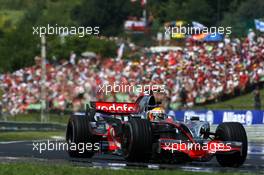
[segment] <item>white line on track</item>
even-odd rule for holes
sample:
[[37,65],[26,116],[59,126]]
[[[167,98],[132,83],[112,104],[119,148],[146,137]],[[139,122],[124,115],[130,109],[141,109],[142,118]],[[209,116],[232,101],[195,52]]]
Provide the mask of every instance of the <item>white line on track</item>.
[[0,142],[0,144],[7,144],[20,143],[28,142],[30,141],[23,140],[21,141],[6,141]]

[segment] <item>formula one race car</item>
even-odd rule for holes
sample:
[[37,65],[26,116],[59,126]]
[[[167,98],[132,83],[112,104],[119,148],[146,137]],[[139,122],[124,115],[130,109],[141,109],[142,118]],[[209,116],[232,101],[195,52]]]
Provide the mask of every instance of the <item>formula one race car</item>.
[[96,152],[103,153],[110,153],[122,156],[128,161],[146,162],[147,161],[160,161],[166,163],[179,163],[193,161],[210,161],[214,155],[221,166],[234,167],[238,167],[242,165],[246,159],[247,155],[247,136],[244,128],[242,124],[234,122],[223,123],[218,126],[215,132],[210,132],[210,127],[208,122],[201,121],[195,116],[189,120],[184,122],[177,121],[171,116],[166,115],[164,109],[157,103],[153,95],[143,95],[138,98],[135,103],[99,102],[92,102],[87,108],[85,112],[74,113],[70,118],[67,126],[66,139],[68,144],[90,143],[92,145],[96,145],[101,149],[89,149],[82,152],[76,150],[69,149],[68,152],[71,157],[84,157],[91,158]]

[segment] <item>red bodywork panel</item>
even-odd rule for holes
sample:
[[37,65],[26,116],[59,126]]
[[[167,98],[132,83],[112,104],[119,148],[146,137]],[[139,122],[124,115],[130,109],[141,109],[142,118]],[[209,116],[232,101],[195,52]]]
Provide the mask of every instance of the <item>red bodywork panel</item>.
[[170,139],[171,142],[168,142],[169,139],[165,138],[161,138],[160,141],[161,141],[160,146],[161,149],[166,151],[170,151],[171,153],[178,152],[182,152],[188,155],[189,155],[190,158],[195,159],[200,159],[216,153],[225,153],[235,151],[241,151],[241,147],[237,146],[237,147],[232,146],[231,143],[229,144],[226,143],[221,141],[213,140],[203,144],[198,143],[184,142],[183,142],[174,143],[172,142],[177,140]]
[[137,103],[130,103],[112,102],[92,102],[95,106],[96,111],[105,113],[116,114],[130,114],[137,113],[139,108]]

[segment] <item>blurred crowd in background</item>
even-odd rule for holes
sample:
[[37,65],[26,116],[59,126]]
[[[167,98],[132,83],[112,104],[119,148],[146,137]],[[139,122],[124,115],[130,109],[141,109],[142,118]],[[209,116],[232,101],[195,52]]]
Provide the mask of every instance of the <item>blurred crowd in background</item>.
[[[136,60],[108,58],[97,57],[88,59],[79,58],[73,52],[68,60],[62,60],[56,63],[46,63],[46,82],[41,81],[42,72],[41,65],[41,58],[36,57],[34,66],[18,70],[16,72],[5,74],[1,76],[1,88],[3,89],[2,106],[2,111],[13,115],[30,110],[39,110],[41,106],[41,95],[45,96],[47,109],[63,111],[70,110],[76,111],[83,107],[87,102],[96,100],[115,101],[134,101],[139,94],[122,92],[106,94],[97,90],[100,85],[116,83],[126,85],[149,85],[156,84],[165,85],[166,92],[166,98],[163,98],[166,108],[174,110],[182,108],[189,108],[197,104],[202,104],[211,101],[219,101],[226,96],[230,97],[238,93],[242,93],[252,86],[264,81],[264,36],[258,36],[253,39],[249,38],[243,39],[230,39],[226,38],[224,42],[216,43],[198,43],[190,41],[185,43],[183,47],[177,51],[172,51],[156,53],[144,53]],[[45,94],[41,93],[41,86],[45,86]]]

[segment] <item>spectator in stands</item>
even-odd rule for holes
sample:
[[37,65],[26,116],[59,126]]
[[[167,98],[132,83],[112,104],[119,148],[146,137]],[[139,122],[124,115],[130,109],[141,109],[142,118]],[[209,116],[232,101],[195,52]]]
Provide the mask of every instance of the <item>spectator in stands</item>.
[[0,102],[0,117],[1,119],[3,115],[2,110],[2,102]]
[[261,110],[261,99],[260,95],[259,86],[256,86],[255,90],[254,91],[254,108],[257,110]]
[[[218,100],[225,96],[232,96],[238,91],[245,91],[250,86],[264,81],[264,36],[253,37],[250,44],[248,39],[243,40],[237,39],[229,39],[222,43],[204,43],[200,44],[194,43],[187,43],[183,50],[148,54],[143,53],[137,61],[129,60],[118,60],[111,58],[102,58],[98,56],[92,59],[77,59],[76,55],[72,51],[69,61],[61,58],[60,63],[55,64],[47,63],[46,67],[47,77],[47,81],[45,84],[46,92],[46,99],[51,109],[62,110],[72,109],[77,110],[90,100],[125,101],[134,101],[139,94],[133,93],[124,94],[123,92],[106,94],[102,92],[98,92],[99,85],[116,83],[128,85],[135,84],[140,85],[157,83],[165,85],[167,94],[169,98],[168,106],[173,110],[178,109],[182,106],[189,108],[196,104]],[[18,70],[12,73],[5,74],[1,77],[0,86],[3,90],[3,110],[8,112],[13,115],[32,109],[36,110],[40,107],[41,77],[41,62],[38,56],[36,57],[34,66]],[[259,103],[256,107],[260,105],[260,99],[256,98]]]
[[186,107],[187,95],[185,88],[186,87],[182,87],[182,88],[180,92],[180,96],[182,107]]

